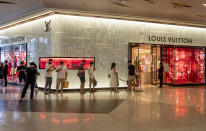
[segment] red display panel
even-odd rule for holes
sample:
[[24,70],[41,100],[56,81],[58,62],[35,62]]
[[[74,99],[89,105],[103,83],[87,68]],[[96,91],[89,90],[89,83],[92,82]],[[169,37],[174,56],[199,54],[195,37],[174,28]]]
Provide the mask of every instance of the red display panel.
[[71,57],[66,58],[64,57],[65,58],[53,57],[42,57],[44,58],[40,58],[39,67],[41,69],[45,69],[46,65],[46,64],[50,58],[51,59],[53,60],[53,64],[55,68],[60,64],[60,61],[63,61],[65,66],[70,68],[67,69],[73,70],[78,69],[79,65],[81,64],[82,60],[86,60],[86,62],[84,66],[85,69],[88,69],[90,65],[90,62],[93,62],[94,64],[94,69],[95,67],[95,58],[93,57],[85,57],[81,58]]
[[163,62],[166,67],[164,74],[165,75],[164,80],[165,83],[172,84],[204,84],[205,82],[205,50],[204,48],[180,47],[175,47],[177,48],[171,47],[164,47],[163,50]]
[[17,67],[21,64],[19,63],[23,61],[26,65],[26,58],[27,50],[26,52],[27,48],[26,43],[24,44],[15,45],[9,46],[1,47],[1,60],[2,64],[6,59],[8,62],[8,82],[18,82],[18,78]]

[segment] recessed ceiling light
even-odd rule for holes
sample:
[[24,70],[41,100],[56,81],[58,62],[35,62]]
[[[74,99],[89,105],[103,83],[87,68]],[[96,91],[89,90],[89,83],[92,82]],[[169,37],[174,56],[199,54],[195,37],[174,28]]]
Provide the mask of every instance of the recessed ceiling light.
[[201,4],[204,6],[206,6],[206,4]]

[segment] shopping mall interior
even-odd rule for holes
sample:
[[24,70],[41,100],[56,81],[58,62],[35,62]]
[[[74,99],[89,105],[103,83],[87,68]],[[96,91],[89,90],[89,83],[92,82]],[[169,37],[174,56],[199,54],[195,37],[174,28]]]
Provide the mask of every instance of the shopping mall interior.
[[[206,1],[201,0],[98,0],[6,0],[0,0],[0,60],[3,65],[0,63],[0,131],[90,131],[185,131],[204,131],[206,127],[206,57]],[[56,91],[60,82],[64,92]],[[95,90],[90,90],[90,83],[95,83]],[[47,84],[51,83],[51,89],[46,90]],[[63,67],[59,71],[59,66],[61,62]],[[22,71],[26,76],[23,81]],[[161,80],[164,87],[161,87]],[[81,61],[85,61],[84,66]],[[51,58],[52,63],[48,62]]]

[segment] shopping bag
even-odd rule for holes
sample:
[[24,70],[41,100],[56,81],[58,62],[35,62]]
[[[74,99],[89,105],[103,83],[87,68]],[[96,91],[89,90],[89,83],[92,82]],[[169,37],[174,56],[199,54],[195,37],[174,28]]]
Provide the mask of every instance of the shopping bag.
[[63,88],[69,88],[69,81],[64,81],[63,86]]
[[111,78],[111,74],[108,74],[108,78]]

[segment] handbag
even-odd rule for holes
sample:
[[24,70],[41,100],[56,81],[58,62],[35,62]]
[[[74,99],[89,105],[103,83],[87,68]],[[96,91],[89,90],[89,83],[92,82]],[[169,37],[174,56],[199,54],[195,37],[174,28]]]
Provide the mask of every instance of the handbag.
[[63,88],[69,88],[69,81],[64,81],[63,86]]

